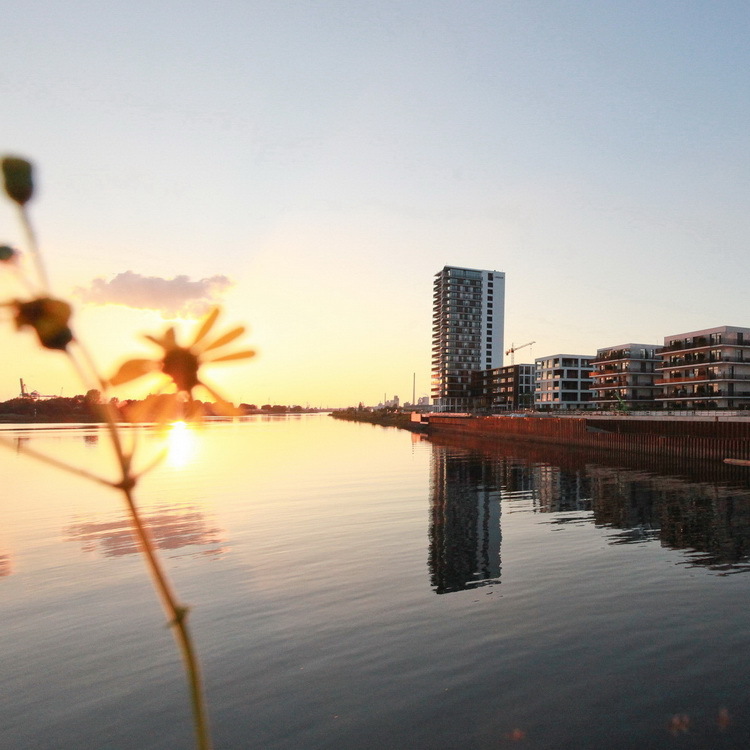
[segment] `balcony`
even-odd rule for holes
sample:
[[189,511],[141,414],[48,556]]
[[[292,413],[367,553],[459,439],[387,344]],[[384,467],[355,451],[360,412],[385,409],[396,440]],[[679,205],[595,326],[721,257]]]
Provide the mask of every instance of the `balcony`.
[[674,377],[658,379],[654,380],[655,385],[665,385],[681,383],[690,383],[703,382],[715,379],[715,376],[707,374],[701,374],[701,375],[686,377]]
[[697,376],[681,377],[668,377],[654,380],[654,383],[660,385],[668,385],[674,383],[690,383],[712,381],[746,381],[750,380],[750,374],[730,374],[726,372],[712,373],[701,374]]
[[[654,362],[658,361],[657,355],[641,357],[635,355],[640,353],[640,349],[636,349],[634,354],[633,350],[624,349],[597,356],[590,363],[594,365],[601,363],[614,361],[635,362]],[[658,347],[653,347],[654,352],[659,351]]]
[[663,360],[663,363],[659,369],[664,370],[706,363],[721,362],[730,362],[744,364],[750,366],[750,360],[740,357],[732,356],[728,354],[724,354],[719,356],[714,355],[706,356],[702,354],[676,358],[672,360]]
[[729,333],[721,336],[720,340],[711,341],[709,337],[696,337],[688,343],[681,341],[674,341],[667,345],[657,349],[657,353],[663,356],[670,352],[700,349],[735,347],[746,347],[750,346],[750,341],[746,341],[743,334],[740,341],[738,334]]

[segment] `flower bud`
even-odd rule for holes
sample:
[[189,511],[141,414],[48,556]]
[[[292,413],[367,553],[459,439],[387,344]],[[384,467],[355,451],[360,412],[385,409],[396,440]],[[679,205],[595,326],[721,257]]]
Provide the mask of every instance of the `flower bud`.
[[30,200],[33,194],[33,171],[32,164],[28,161],[24,159],[16,157],[5,157],[2,161],[2,168],[5,184],[5,189],[9,197],[18,204],[22,206]]

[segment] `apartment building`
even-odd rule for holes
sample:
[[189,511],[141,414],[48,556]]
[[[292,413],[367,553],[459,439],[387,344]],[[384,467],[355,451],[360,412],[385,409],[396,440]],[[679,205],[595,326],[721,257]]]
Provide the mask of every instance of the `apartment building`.
[[604,409],[620,408],[625,409],[653,409],[658,406],[656,398],[662,388],[656,384],[658,366],[662,361],[656,352],[662,348],[656,344],[627,343],[617,346],[598,349],[596,355],[592,361],[593,369],[591,376],[591,401],[597,408]]
[[730,326],[712,328],[667,336],[664,340],[664,345],[658,352],[662,363],[658,366],[659,376],[655,382],[663,390],[656,398],[666,409],[750,409],[750,328]]
[[500,368],[503,363],[504,327],[505,273],[496,271],[446,266],[435,275],[433,301],[432,392],[433,404],[436,411],[468,411],[473,407],[472,386],[472,372]]
[[534,408],[545,410],[562,410],[592,408],[590,391],[593,356],[576,354],[556,354],[535,359],[536,381],[536,389],[534,393]]
[[476,408],[486,411],[499,412],[533,408],[533,395],[535,388],[535,366],[531,364],[518,364],[487,370],[477,371],[472,374],[472,395],[475,400]]

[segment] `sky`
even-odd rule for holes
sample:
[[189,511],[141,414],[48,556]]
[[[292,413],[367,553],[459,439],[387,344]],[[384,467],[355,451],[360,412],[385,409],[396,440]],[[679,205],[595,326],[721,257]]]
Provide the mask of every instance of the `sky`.
[[[505,345],[536,342],[516,355],[516,363],[556,353],[586,353],[623,343],[660,343],[666,335],[722,325],[750,326],[747,241],[750,231],[750,4],[723,0],[367,0],[176,2],[38,0],[16,5],[4,25],[0,75],[3,106],[0,153],[26,156],[36,164],[38,191],[30,208],[55,295],[74,303],[74,328],[106,375],[123,360],[158,353],[143,337],[174,325],[186,344],[206,308],[222,305],[219,330],[248,325],[237,347],[257,349],[255,359],[208,368],[205,375],[234,402],[342,406],[399,395],[404,402],[429,393],[433,276],[446,264],[506,272]],[[84,391],[63,354],[40,350],[30,335],[17,333],[6,315],[0,399],[16,396],[19,377],[39,393],[73,395]],[[0,243],[26,247],[12,204],[0,203]],[[121,386],[120,397],[145,395],[151,384]],[[8,278],[0,281],[4,300],[20,296]]]

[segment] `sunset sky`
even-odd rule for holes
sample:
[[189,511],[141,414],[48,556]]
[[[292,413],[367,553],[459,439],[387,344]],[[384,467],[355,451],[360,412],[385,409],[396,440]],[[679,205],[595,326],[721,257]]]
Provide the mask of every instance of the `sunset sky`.
[[[750,325],[748,240],[750,228],[750,5],[740,1],[372,0],[165,2],[41,1],[16,4],[3,20],[0,83],[3,103],[1,152],[29,157],[37,164],[39,193],[31,208],[56,294],[74,301],[76,328],[107,373],[121,360],[151,351],[138,337],[175,324],[188,335],[199,312],[216,301],[223,306],[222,327],[247,322],[251,331],[238,345],[258,348],[255,360],[207,371],[234,401],[339,406],[412,395],[413,372],[418,396],[429,393],[432,276],[446,264],[506,271],[506,343],[536,341],[516,362],[559,352],[584,353],[626,342],[658,343],[668,334],[721,325]],[[40,393],[74,395],[82,390],[60,354],[44,352],[6,325],[0,399],[17,395],[19,376]],[[0,242],[24,246],[11,205],[0,205]],[[123,387],[120,397],[143,393]]]

